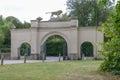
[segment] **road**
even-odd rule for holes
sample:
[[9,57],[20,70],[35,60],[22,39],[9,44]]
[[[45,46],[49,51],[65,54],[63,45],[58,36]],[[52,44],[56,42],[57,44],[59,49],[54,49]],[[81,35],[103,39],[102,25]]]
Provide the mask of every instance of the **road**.
[[[17,64],[24,63],[24,60],[4,60],[3,64]],[[46,62],[55,62],[59,61],[59,57],[46,57],[45,63]],[[42,62],[42,60],[26,60],[26,64],[27,63],[40,62]],[[62,57],[61,56],[61,61],[63,61]],[[0,61],[1,63],[1,59]]]

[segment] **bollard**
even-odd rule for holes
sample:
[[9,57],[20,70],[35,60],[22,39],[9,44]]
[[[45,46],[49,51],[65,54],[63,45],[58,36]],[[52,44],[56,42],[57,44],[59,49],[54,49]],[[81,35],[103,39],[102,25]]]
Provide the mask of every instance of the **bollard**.
[[84,58],[84,54],[82,54],[82,60],[84,60],[85,56]]
[[44,53],[42,56],[42,62],[44,62]]
[[24,63],[26,63],[26,55],[25,53],[24,59]]
[[59,52],[59,63],[61,60],[61,54]]
[[3,65],[4,57],[1,53],[1,65]]

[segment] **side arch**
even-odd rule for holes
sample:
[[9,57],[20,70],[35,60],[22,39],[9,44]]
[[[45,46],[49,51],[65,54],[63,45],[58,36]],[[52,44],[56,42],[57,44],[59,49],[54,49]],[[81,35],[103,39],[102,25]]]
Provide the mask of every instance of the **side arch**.
[[27,56],[30,56],[31,52],[31,45],[29,43],[25,42],[21,44],[20,47],[20,52],[23,57],[26,53]]
[[30,56],[31,54],[31,44],[28,42],[22,42],[19,44],[18,53],[18,59],[22,58],[20,57],[25,55]]
[[94,44],[93,46],[92,42],[88,41],[85,41],[81,44],[80,49],[81,53],[81,57],[94,57]]

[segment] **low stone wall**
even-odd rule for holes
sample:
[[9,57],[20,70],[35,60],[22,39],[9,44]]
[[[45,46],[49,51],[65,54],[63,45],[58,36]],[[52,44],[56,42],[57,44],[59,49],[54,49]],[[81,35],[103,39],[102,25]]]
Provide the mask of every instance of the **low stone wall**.
[[2,53],[0,54],[0,58],[1,60],[1,55],[5,56],[4,57],[4,59],[9,60],[11,59],[10,53]]
[[29,56],[27,56],[27,59],[30,60],[40,60],[40,55],[38,54],[32,54]]
[[71,53],[68,55],[68,59],[71,60],[79,60],[79,58],[77,54],[75,53]]

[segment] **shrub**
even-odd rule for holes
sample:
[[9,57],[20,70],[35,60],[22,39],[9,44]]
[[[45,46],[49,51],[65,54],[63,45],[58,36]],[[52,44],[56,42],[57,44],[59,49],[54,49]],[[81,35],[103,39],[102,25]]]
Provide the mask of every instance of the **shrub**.
[[1,48],[1,52],[6,53],[11,51],[11,48]]

